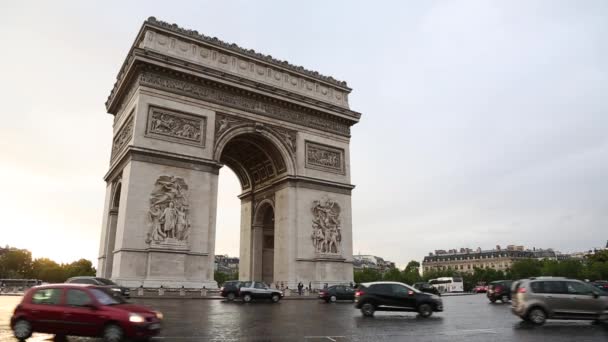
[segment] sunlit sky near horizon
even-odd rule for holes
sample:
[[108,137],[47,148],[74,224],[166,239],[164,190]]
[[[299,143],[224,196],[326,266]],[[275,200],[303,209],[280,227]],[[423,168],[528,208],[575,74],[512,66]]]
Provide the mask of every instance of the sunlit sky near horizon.
[[[351,158],[354,253],[374,254],[403,265],[434,250],[465,247],[486,249],[512,244],[555,249],[568,252],[606,246],[608,234],[608,1],[522,1],[398,1],[388,2],[324,1],[290,2],[278,1],[100,1],[5,1],[0,3],[1,81],[0,176],[4,181],[0,205],[1,228],[0,244],[30,249],[34,255],[66,262],[85,257],[96,264],[105,192],[103,177],[108,168],[112,135],[112,116],[106,113],[104,104],[121,65],[144,19],[153,16],[344,80],[354,89],[349,98],[351,109],[362,112],[362,121],[352,128]],[[238,179],[224,167],[220,175],[216,253],[238,256],[240,208]]]

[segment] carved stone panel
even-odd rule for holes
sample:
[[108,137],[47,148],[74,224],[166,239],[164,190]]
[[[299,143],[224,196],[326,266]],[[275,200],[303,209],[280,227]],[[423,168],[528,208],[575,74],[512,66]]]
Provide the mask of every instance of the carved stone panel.
[[111,159],[114,159],[117,154],[124,148],[131,139],[133,134],[133,126],[134,120],[132,114],[131,116],[119,130],[113,139],[113,143],[111,155]]
[[331,119],[313,114],[305,111],[301,108],[294,106],[287,106],[276,104],[266,99],[255,96],[246,93],[242,94],[229,90],[220,89],[201,83],[190,82],[185,80],[178,79],[153,72],[143,72],[140,78],[140,84],[150,87],[194,97],[207,101],[229,106],[269,117],[286,121],[346,136],[350,136],[350,126],[346,123],[336,119]]
[[190,226],[189,215],[188,186],[182,178],[170,176],[160,176],[155,183],[154,187],[149,200],[148,222],[150,227],[146,242],[153,247],[176,249],[187,248]]
[[314,250],[318,254],[327,254],[336,255],[341,253],[341,240],[342,242],[340,215],[341,210],[339,205],[335,202],[329,199],[328,199],[323,202],[318,200],[313,202],[311,210],[313,215],[312,224],[313,231],[311,237]]
[[205,140],[206,118],[194,115],[156,107],[150,106],[148,113],[146,135],[148,137],[202,147],[205,147]]
[[343,149],[307,141],[305,143],[305,155],[306,153],[305,165],[307,168],[342,174],[345,174],[344,153]]

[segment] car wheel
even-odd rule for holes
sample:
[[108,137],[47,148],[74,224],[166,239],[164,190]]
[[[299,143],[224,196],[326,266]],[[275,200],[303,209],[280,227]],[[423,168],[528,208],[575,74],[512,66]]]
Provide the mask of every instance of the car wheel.
[[366,303],[362,305],[361,310],[362,314],[367,317],[371,317],[374,315],[375,309],[374,305],[370,303]]
[[22,319],[21,319],[16,322],[15,323],[13,328],[14,334],[14,335],[18,340],[23,341],[30,337],[32,334],[32,327],[31,323],[26,320]]
[[489,299],[491,303],[495,303],[496,301],[496,299],[494,298],[489,298]]
[[277,294],[273,294],[271,298],[272,302],[275,303],[279,302],[280,300],[280,296]]
[[236,296],[235,295],[235,294],[231,292],[231,294],[230,292],[227,296],[227,299],[230,301],[234,301]]
[[421,317],[426,318],[431,316],[433,312],[433,310],[430,304],[421,304],[418,308],[418,312]]
[[124,333],[121,327],[115,324],[108,324],[104,329],[103,334],[103,338],[105,342],[118,342],[123,340]]
[[55,334],[53,341],[56,342],[63,342],[67,341],[67,339],[66,335],[59,334]]
[[501,298],[501,302],[504,303],[508,303],[509,299],[510,298],[506,295],[502,295]]
[[336,302],[337,298],[335,295],[333,295],[330,297],[330,301],[332,302]]
[[546,314],[544,310],[538,307],[536,308],[531,309],[527,316],[529,321],[536,325],[542,325],[545,323],[546,319]]
[[243,301],[247,303],[251,302],[252,298],[253,297],[249,294],[245,294],[243,297]]

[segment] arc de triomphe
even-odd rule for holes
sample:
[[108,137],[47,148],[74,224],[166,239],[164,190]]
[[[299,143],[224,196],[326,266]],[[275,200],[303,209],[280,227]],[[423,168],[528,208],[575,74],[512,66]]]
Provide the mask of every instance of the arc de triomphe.
[[97,274],[127,286],[216,287],[213,279],[218,179],[219,170],[224,164],[235,172],[242,185],[239,278],[293,286],[300,281],[317,285],[352,281],[352,235],[349,154],[350,127],[359,121],[360,114],[349,109],[348,96],[351,90],[345,83],[264,55],[150,17],[142,26],[118,74],[116,83],[106,103],[107,111],[114,116],[113,141],[109,171],[105,176],[107,185]]

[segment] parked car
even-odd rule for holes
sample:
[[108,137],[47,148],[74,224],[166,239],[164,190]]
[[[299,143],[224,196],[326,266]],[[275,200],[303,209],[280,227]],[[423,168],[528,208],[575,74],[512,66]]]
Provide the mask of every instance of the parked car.
[[34,287],[27,291],[20,304],[17,305],[11,318],[10,325],[16,338],[22,341],[30,337],[35,332],[55,334],[61,337],[68,335],[99,337],[103,337],[105,341],[114,342],[120,341],[125,338],[140,339],[146,339],[158,334],[161,327],[162,313],[150,309],[145,306],[127,303],[121,296],[115,296],[112,290],[102,286],[75,284],[53,284]]
[[397,282],[372,282],[361,284],[355,293],[355,307],[360,310],[364,316],[373,316],[375,311],[407,311],[418,312],[421,317],[430,317],[435,312],[439,312],[443,311],[443,304],[441,298],[435,295],[424,293],[408,285]]
[[334,285],[319,291],[319,298],[324,300],[327,302],[334,302],[338,300],[351,300],[351,301],[355,299],[355,290],[351,287],[347,285]]
[[487,293],[488,300],[493,303],[499,300],[503,303],[507,303],[511,298],[511,288],[513,281],[511,280],[500,280],[491,282],[488,286]]
[[228,281],[224,282],[224,283],[220,289],[220,294],[221,296],[226,298],[230,301],[232,301],[238,297],[239,295],[239,290],[242,282],[235,280],[231,281]]
[[130,289],[126,287],[120,286],[112,281],[108,279],[99,277],[87,276],[76,276],[78,277],[73,277],[66,280],[65,283],[76,284],[85,284],[101,286],[109,288],[112,291],[117,294],[119,294],[126,298],[130,298]]
[[245,282],[241,282],[239,291],[238,296],[242,298],[244,302],[248,303],[255,299],[269,299],[275,303],[280,301],[283,296],[283,292],[277,289],[273,289],[264,283],[256,281],[247,281]]
[[485,285],[478,285],[473,288],[472,292],[477,293],[486,293],[487,291],[487,286]]
[[413,284],[414,285],[412,286],[422,292],[434,294],[438,296],[442,296],[441,295],[438,289],[429,283],[424,282],[420,282]]
[[513,283],[512,290],[512,312],[524,320],[539,325],[544,324],[547,319],[605,320],[608,314],[608,294],[582,281],[558,277],[539,277],[520,280]]
[[604,291],[608,292],[608,281],[604,280],[597,280],[593,282],[590,284]]

